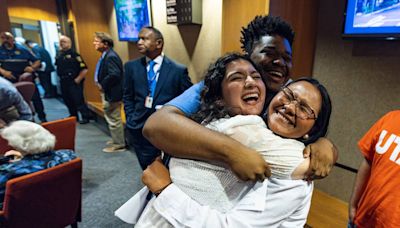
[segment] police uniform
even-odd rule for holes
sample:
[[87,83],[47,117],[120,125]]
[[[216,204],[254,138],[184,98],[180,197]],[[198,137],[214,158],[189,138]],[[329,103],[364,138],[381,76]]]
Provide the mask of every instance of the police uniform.
[[80,112],[83,120],[88,120],[91,118],[91,114],[84,100],[83,89],[83,85],[84,79],[77,85],[74,80],[79,74],[83,70],[88,68],[85,63],[79,54],[70,49],[66,51],[61,51],[56,58],[57,73],[60,78],[61,91],[63,99],[68,109],[71,116],[76,116],[78,119],[78,111]]
[[[29,63],[28,65],[38,60],[28,49],[18,43],[14,43],[14,48],[10,50],[4,47],[4,45],[0,46],[0,63],[2,68],[6,70],[10,70],[16,79],[13,80],[6,78],[13,83],[18,82],[19,76],[24,73],[24,66],[19,69],[7,69],[6,65],[8,61],[13,60],[19,60],[28,61]],[[46,115],[44,111],[44,106],[37,87],[35,83],[35,90],[33,95],[31,99],[35,110],[41,122],[46,122]]]

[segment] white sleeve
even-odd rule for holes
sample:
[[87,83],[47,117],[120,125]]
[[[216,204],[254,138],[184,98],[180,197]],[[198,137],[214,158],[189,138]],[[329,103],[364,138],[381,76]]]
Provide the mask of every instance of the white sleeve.
[[189,197],[176,186],[172,183],[158,196],[153,205],[154,209],[170,223],[175,227],[211,227],[215,228],[234,227],[251,227],[246,220],[241,218],[239,214],[233,211],[228,213],[222,213],[207,206],[203,206],[198,203]]
[[307,220],[308,215],[311,204],[312,194],[313,189],[313,185],[312,183],[312,187],[308,189],[309,193],[308,194],[306,193],[304,198],[303,200],[295,212],[294,212],[286,219],[284,221],[279,227],[283,228],[300,227],[304,227],[305,224]]
[[[263,228],[267,227],[271,228],[288,227],[303,227],[306,221],[311,201],[313,185],[301,180],[282,180],[272,178],[262,184],[261,191],[254,191],[249,193],[240,201],[236,207],[225,213],[214,210],[207,206],[202,206],[188,196],[176,186],[172,184],[159,195],[154,202],[153,208],[174,227],[213,227],[217,228],[228,227],[256,227]],[[252,205],[252,202],[263,202],[263,204],[256,205]]]

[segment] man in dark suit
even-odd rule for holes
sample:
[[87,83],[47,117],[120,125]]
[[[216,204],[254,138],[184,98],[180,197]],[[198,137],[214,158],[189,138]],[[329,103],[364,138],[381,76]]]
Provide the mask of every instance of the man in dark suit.
[[161,152],[142,136],[142,129],[144,124],[148,117],[164,104],[173,98],[179,95],[192,85],[188,72],[186,67],[176,63],[162,53],[164,41],[161,32],[157,29],[153,27],[143,27],[140,32],[137,44],[139,52],[146,56],[130,61],[125,64],[124,93],[123,99],[125,111],[127,119],[127,127],[129,134],[128,140],[133,146],[138,157],[142,169],[145,169]]
[[107,142],[107,147],[102,150],[105,152],[119,152],[125,150],[125,141],[123,125],[121,118],[122,92],[123,69],[122,62],[118,54],[113,49],[113,40],[109,34],[102,32],[95,32],[93,45],[94,44],[96,50],[102,53],[96,67],[94,79],[100,90],[103,105],[104,115],[108,125],[112,139]]
[[38,59],[40,59],[42,66],[37,71],[41,85],[42,85],[45,91],[45,93],[44,97],[47,98],[55,97],[56,95],[56,89],[54,85],[52,85],[51,80],[51,72],[55,71],[55,69],[52,62],[52,59],[48,51],[34,42],[30,40],[26,40],[25,43],[32,51]]

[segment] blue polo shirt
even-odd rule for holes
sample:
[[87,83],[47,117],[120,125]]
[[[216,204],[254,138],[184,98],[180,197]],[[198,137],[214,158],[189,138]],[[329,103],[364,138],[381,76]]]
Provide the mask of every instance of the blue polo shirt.
[[166,105],[174,106],[175,107],[182,111],[186,116],[190,116],[198,111],[200,107],[201,96],[200,95],[202,90],[204,86],[204,81],[202,81],[192,86],[180,95],[169,102]]
[[15,43],[14,48],[10,50],[6,49],[3,44],[1,47],[0,45],[0,60],[15,59],[27,60],[31,62],[34,62],[38,60],[28,49],[21,45],[17,43]]

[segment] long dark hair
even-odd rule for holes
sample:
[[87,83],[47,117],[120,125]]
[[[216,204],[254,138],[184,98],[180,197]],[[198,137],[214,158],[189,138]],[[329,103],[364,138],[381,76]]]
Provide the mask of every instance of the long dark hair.
[[314,85],[320,92],[322,98],[321,109],[315,122],[314,125],[308,134],[309,136],[307,139],[299,138],[297,140],[302,142],[306,145],[313,143],[319,139],[320,137],[324,137],[327,134],[329,123],[332,107],[330,98],[327,89],[317,80],[313,78],[305,77],[297,79],[291,82],[286,86],[288,86],[291,84],[301,81],[306,81]]
[[227,65],[235,60],[242,59],[249,62],[251,64],[257,69],[255,65],[248,56],[237,53],[229,53],[219,58],[213,63],[209,67],[205,75],[204,81],[204,85],[203,89],[201,93],[201,97],[200,110],[196,113],[191,116],[193,120],[204,125],[207,124],[215,119],[223,118],[230,115],[230,111],[229,107],[225,107],[224,104],[222,94],[222,83],[225,76]]

